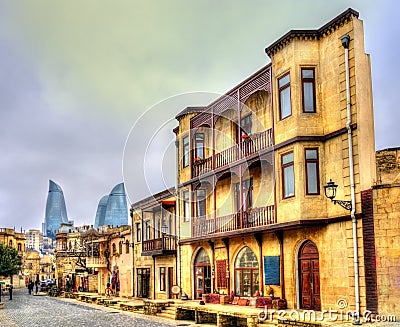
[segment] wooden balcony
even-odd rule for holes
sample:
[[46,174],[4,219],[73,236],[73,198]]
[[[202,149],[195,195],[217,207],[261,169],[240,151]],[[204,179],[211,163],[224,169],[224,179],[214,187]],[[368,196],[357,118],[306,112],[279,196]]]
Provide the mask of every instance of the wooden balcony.
[[164,235],[160,238],[152,239],[143,241],[142,244],[142,253],[140,253],[144,256],[158,256],[163,255],[176,254],[176,240],[175,236],[171,235]]
[[252,156],[257,154],[261,151],[270,147],[273,146],[272,129],[265,130],[266,131],[249,136],[241,141],[241,142],[212,156],[193,164],[192,169],[192,176],[195,177],[199,176],[200,174],[204,174],[212,170],[225,167],[232,163]]
[[224,216],[216,217],[216,219],[196,219],[192,224],[192,237],[199,237],[211,234],[225,233],[233,231],[244,232],[250,228],[265,226],[276,223],[274,211],[274,205],[259,208],[255,208],[248,212],[246,211],[239,212]]
[[107,268],[107,259],[102,257],[87,257],[86,260],[86,267],[89,268]]

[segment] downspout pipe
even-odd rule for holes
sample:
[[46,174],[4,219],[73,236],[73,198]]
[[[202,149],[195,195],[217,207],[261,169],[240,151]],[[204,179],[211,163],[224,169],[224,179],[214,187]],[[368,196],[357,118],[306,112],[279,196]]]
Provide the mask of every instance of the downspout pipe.
[[176,283],[179,287],[180,291],[179,296],[183,295],[182,294],[181,275],[181,247],[179,244],[181,229],[181,218],[180,205],[181,201],[179,199],[179,178],[180,168],[179,163],[180,165],[179,158],[179,141],[177,140],[175,141],[176,153],[176,169],[175,194],[175,229],[177,226],[177,230],[175,230],[176,235],[175,240],[177,249],[176,262],[176,270],[177,274],[176,279]]
[[351,126],[351,98],[350,91],[349,56],[349,50],[350,36],[347,34],[341,37],[341,41],[344,48],[345,62],[346,88],[346,99],[347,117],[346,126],[348,137],[348,144],[349,166],[350,179],[351,201],[351,209],[352,231],[353,242],[354,262],[354,279],[355,299],[356,313],[353,322],[354,325],[360,325],[360,298],[359,275],[358,245],[357,240],[357,222],[355,214],[356,207],[355,198],[354,166],[353,153],[353,138]]

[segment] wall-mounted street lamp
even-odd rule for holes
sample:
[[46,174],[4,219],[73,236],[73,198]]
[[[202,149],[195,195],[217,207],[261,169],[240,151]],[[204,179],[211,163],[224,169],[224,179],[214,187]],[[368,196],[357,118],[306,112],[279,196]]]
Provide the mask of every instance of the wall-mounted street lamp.
[[331,200],[334,204],[338,204],[344,208],[350,211],[351,211],[352,207],[351,201],[340,200],[336,200],[334,199],[336,196],[336,190],[338,186],[330,178],[330,181],[324,186],[325,196]]
[[121,235],[120,236],[120,243],[121,243],[128,246],[128,247],[132,247],[132,248],[134,247],[134,243],[132,241],[132,243],[125,241],[125,236]]

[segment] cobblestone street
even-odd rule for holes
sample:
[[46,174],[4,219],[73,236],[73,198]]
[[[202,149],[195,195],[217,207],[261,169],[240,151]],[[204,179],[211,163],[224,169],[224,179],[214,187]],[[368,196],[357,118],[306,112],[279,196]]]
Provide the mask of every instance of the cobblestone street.
[[9,300],[8,293],[4,293],[2,300],[5,304],[4,310],[0,310],[0,327],[16,327],[14,326],[28,327],[45,326],[50,327],[55,326],[59,327],[68,326],[131,326],[164,327],[182,325],[186,324],[171,321],[163,320],[159,318],[147,317],[139,314],[125,313],[120,311],[98,306],[86,306],[74,300],[68,301],[61,299],[44,296],[37,296],[29,295],[27,289],[16,289],[13,293],[13,300]]

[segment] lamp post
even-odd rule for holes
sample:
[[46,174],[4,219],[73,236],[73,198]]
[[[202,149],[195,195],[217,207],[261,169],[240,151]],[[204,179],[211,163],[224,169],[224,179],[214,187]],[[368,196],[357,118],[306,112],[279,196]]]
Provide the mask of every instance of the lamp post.
[[134,247],[134,243],[128,242],[125,241],[125,236],[124,236],[120,234],[120,243],[124,244],[129,247],[133,247],[132,248]]
[[338,186],[330,178],[330,181],[324,186],[325,196],[331,200],[334,204],[338,204],[347,210],[351,211],[352,209],[352,205],[351,201],[339,200],[337,200],[335,199],[336,195],[336,190]]

